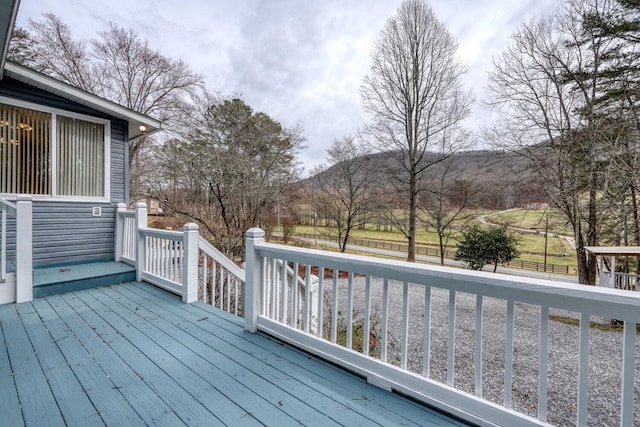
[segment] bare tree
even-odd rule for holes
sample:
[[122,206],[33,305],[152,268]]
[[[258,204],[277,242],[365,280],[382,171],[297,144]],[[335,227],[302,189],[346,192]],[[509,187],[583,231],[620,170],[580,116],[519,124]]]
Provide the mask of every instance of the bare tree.
[[451,157],[438,165],[433,172],[433,178],[429,180],[428,191],[423,192],[418,201],[418,209],[424,216],[423,221],[437,233],[439,242],[440,264],[444,266],[445,253],[449,241],[453,234],[465,229],[470,221],[475,215],[467,210],[472,206],[478,190],[473,182],[455,178],[455,165]]
[[601,39],[595,29],[585,24],[584,19],[596,10],[603,12],[607,8],[616,7],[613,1],[586,1],[570,0],[563,3],[563,7],[553,14],[523,25],[513,34],[510,46],[495,62],[495,69],[490,75],[490,104],[498,112],[498,119],[488,135],[493,142],[528,157],[537,175],[544,180],[550,199],[563,213],[573,228],[576,246],[579,279],[581,283],[595,284],[596,264],[594,257],[586,253],[584,247],[597,245],[602,217],[597,214],[598,195],[609,177],[604,173],[605,160],[610,153],[610,139],[615,137],[607,117],[603,113],[599,101],[603,92],[602,77],[607,67],[606,59],[612,51],[612,42]]
[[349,238],[353,229],[366,224],[377,203],[377,195],[378,175],[377,170],[373,168],[365,146],[356,142],[355,136],[349,135],[335,141],[327,151],[328,165],[321,166],[314,171],[314,178],[310,181],[311,198],[318,211],[325,217],[336,222],[337,227],[339,248],[342,253],[346,250]]
[[[45,13],[40,21],[29,20],[29,32],[14,35],[13,43],[27,45],[28,52],[14,58],[35,69],[67,83],[111,100],[133,110],[160,119],[168,130],[177,128],[177,120],[182,117],[191,95],[202,85],[202,77],[194,72],[183,61],[171,59],[150,48],[147,41],[141,39],[137,33],[111,24],[109,30],[98,33],[98,38],[88,42],[74,39],[68,26],[56,15]],[[154,142],[152,138],[144,136],[131,142],[129,148],[130,190],[134,197],[143,191],[143,175],[147,174],[149,146]]]
[[417,202],[421,190],[420,178],[431,166],[445,159],[461,148],[459,144],[466,141],[448,138],[444,134],[459,126],[462,120],[469,115],[472,94],[462,89],[462,78],[467,70],[456,57],[457,45],[455,40],[425,2],[420,0],[406,0],[399,8],[396,15],[388,20],[374,47],[370,74],[365,77],[361,89],[362,103],[371,120],[366,129],[377,149],[388,152],[394,161],[390,168],[396,183],[395,191],[407,198],[404,204],[408,209],[408,222],[405,233],[408,240],[408,261],[415,261]]

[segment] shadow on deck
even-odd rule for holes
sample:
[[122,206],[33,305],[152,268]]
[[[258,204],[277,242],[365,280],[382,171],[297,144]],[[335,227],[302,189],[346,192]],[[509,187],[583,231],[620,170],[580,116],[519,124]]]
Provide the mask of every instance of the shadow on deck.
[[262,334],[251,334],[243,330],[242,319],[201,303],[183,304],[178,297],[147,284],[133,282],[36,299],[31,303],[0,305],[0,410],[3,425],[142,425],[272,425],[276,426],[301,425],[382,425],[459,426],[464,425],[422,405],[372,386],[355,376]]

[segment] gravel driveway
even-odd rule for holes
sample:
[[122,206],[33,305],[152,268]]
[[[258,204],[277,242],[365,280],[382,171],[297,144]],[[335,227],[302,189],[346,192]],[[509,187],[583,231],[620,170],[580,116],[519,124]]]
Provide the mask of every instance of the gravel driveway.
[[[604,331],[591,328],[589,362],[589,426],[618,426],[620,409],[622,333],[615,331]],[[572,426],[576,425],[579,327],[551,320],[549,327],[548,423],[560,426]],[[515,410],[537,418],[537,394],[540,308],[536,306],[514,303],[514,336],[512,404]],[[483,398],[499,404],[503,402],[506,301],[484,298],[483,317]],[[458,293],[456,297],[455,356],[454,387],[469,393],[474,394],[474,365],[475,295]],[[432,288],[430,374],[432,379],[444,383],[446,379],[449,291]],[[424,308],[424,286],[409,285],[409,322],[408,369],[415,372],[422,372],[422,352]],[[390,281],[389,286],[388,361],[399,366],[401,353],[402,283]],[[355,278],[353,282],[354,311],[356,319],[361,319],[364,312],[365,278]],[[382,280],[372,278],[371,294],[373,323],[380,318],[382,294]],[[636,356],[635,383],[635,412],[634,425],[640,425],[640,361]],[[338,282],[338,310],[343,314],[346,308],[347,280],[341,278]],[[551,310],[549,314],[578,319],[578,314]],[[330,301],[330,281],[325,281],[325,301]],[[640,339],[636,336],[636,354],[640,354]],[[607,325],[609,319],[592,319]],[[325,310],[325,323],[328,314]]]

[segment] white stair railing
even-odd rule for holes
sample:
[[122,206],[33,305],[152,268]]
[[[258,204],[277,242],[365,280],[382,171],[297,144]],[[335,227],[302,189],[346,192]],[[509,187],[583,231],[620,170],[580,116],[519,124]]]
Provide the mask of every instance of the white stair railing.
[[7,276],[7,227],[8,217],[10,216],[14,218],[16,217],[16,205],[4,199],[0,198],[0,214],[1,212],[0,236],[1,240],[0,245],[0,282],[6,282]]
[[238,316],[242,316],[243,312],[242,305],[245,280],[245,271],[239,267],[230,259],[201,236],[199,237],[199,257],[198,280],[199,285],[198,298],[199,300]]

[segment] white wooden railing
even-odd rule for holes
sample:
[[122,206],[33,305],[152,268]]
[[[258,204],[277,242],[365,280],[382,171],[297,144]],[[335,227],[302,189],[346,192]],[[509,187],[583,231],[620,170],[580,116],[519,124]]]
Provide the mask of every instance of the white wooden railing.
[[[159,230],[148,227],[146,203],[138,203],[135,211],[127,211],[125,204],[119,204],[116,215],[115,260],[127,263],[136,267],[137,280],[143,280],[182,296],[185,301],[192,302],[196,299],[242,317],[245,285],[245,271],[198,234],[198,227],[194,224],[187,224],[181,231]],[[290,312],[291,320],[303,319],[302,310],[308,297],[313,307],[317,307],[317,278],[311,277],[307,280],[301,279],[290,265],[280,262],[275,262],[269,266],[269,275],[276,281],[289,289],[288,293],[296,297],[298,309]],[[318,324],[317,308],[313,308],[308,318],[309,328],[315,332]],[[278,303],[286,308],[286,300]],[[185,297],[185,292],[191,292],[190,297]]]
[[243,310],[242,306],[245,278],[245,271],[203,238],[199,237],[199,258],[198,281],[199,285],[198,298],[199,300],[216,307],[242,317]]
[[134,212],[127,212],[125,204],[119,204],[116,215],[115,260],[136,266],[136,277],[138,281],[146,281],[164,289],[182,296],[183,302],[192,302],[197,300],[198,286],[198,225],[191,223],[186,224],[181,231],[160,230],[148,227],[147,214],[147,207],[145,203],[138,203]]
[[9,216],[15,218],[15,231],[16,235],[15,244],[15,287],[8,292],[0,292],[0,303],[15,302],[27,302],[33,300],[33,212],[32,197],[28,195],[18,195],[15,204],[0,198],[0,211],[1,215],[0,226],[0,283],[6,283],[8,278],[7,263],[7,244],[8,236],[7,225]]
[[0,233],[1,242],[0,243],[0,282],[6,282],[7,276],[7,240],[8,236],[7,231],[8,216],[15,218],[16,214],[16,205],[1,198],[0,199],[0,212],[1,216]]
[[[549,313],[561,310],[575,313],[579,323],[576,373],[565,372],[563,376],[577,378],[575,394],[576,426],[586,426],[588,421],[590,316],[599,316],[624,322],[624,329],[621,335],[621,356],[616,368],[621,370],[619,409],[607,408],[619,420],[612,423],[630,427],[634,424],[634,377],[636,326],[640,321],[640,297],[637,293],[448,268],[421,265],[270,244],[264,242],[262,229],[252,229],[247,232],[246,273],[245,328],[253,332],[261,330],[358,373],[374,384],[406,394],[479,425],[548,425],[548,396],[571,393],[564,384],[554,384],[555,364],[548,362],[555,342],[549,339]],[[305,304],[300,323],[285,314],[288,292],[268,268],[278,262],[294,264],[294,271],[304,271],[307,279],[313,271],[319,272],[318,329],[313,333],[308,324],[312,307]],[[522,357],[528,369],[537,370],[537,388],[533,387],[533,414],[515,412],[514,402],[522,397],[514,381],[514,367]],[[514,350],[518,335],[516,312],[520,314],[521,306],[532,307],[538,330],[532,339],[538,343],[534,348]],[[483,356],[504,360],[501,401],[489,401],[485,396],[486,381],[496,381],[494,371],[488,380],[483,374]],[[496,323],[502,323],[502,348],[485,348],[483,333],[496,333]],[[472,390],[457,390],[455,378],[462,366],[471,369]],[[455,322],[462,312],[468,340],[461,342]],[[485,319],[484,315],[497,301],[505,309],[500,316]],[[470,359],[462,361],[455,359],[461,347],[469,348]],[[359,331],[362,348],[355,351],[355,335]],[[529,366],[531,351],[537,352],[536,366]],[[431,340],[437,337],[447,344],[437,347]],[[440,379],[432,367],[440,365]],[[435,310],[437,304],[444,310]]]
[[[640,281],[640,275],[629,273],[615,272],[614,278],[613,285],[616,289],[628,290],[633,291],[640,291],[640,286],[638,286]],[[603,271],[600,273],[599,286],[606,287],[611,287],[611,273],[608,271]]]

